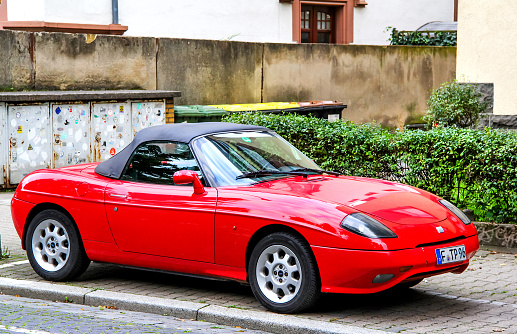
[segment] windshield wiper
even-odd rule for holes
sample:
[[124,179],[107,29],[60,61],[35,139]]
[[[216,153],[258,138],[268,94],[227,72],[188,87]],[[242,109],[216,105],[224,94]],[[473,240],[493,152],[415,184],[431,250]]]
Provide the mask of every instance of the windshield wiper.
[[266,170],[262,170],[245,173],[236,177],[236,179],[249,178],[250,178],[269,175],[280,174],[296,175],[301,176],[307,176],[307,174],[303,171],[295,170],[297,171],[284,171],[272,170],[268,170],[264,169]]
[[299,168],[292,171],[295,172],[314,172],[318,174],[328,174],[337,176],[342,175],[342,174],[338,172],[322,170],[318,169],[308,168]]

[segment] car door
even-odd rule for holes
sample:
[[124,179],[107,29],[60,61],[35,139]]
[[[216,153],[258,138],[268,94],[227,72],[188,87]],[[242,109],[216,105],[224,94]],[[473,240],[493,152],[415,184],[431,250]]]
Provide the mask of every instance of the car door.
[[132,155],[119,180],[115,180],[108,184],[105,190],[105,207],[109,223],[117,246],[124,251],[183,259],[207,262],[214,262],[214,221],[217,192],[215,188],[205,187],[206,193],[199,195],[194,193],[192,185],[174,185],[172,176],[176,171],[184,169],[196,171],[202,177],[195,159],[187,144],[171,142],[148,142],[139,146]]

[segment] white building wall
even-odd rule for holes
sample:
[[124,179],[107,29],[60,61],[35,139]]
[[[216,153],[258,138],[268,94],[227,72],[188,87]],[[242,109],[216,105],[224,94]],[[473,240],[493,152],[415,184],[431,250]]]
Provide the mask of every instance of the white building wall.
[[[127,36],[143,36],[222,40],[227,39],[238,41],[292,43],[292,5],[288,3],[281,3],[277,0],[160,0],[119,0],[119,23],[128,26]],[[389,34],[385,29],[390,26],[402,30],[413,30],[430,21],[452,21],[454,13],[454,0],[368,0],[368,6],[354,8],[354,44],[388,45]],[[8,19],[14,21],[38,21],[91,24],[112,24],[112,15],[111,0],[8,0]]]
[[[112,23],[112,0],[89,0],[85,1],[77,0],[39,0],[44,3],[44,9],[45,21],[50,22],[78,23],[85,24],[108,24]],[[120,2],[126,1],[125,0],[121,0]]]
[[8,8],[8,21],[40,21],[70,23],[95,24],[110,24],[112,20],[112,13],[111,0],[90,0],[86,1],[56,0],[11,0],[7,2]]
[[8,20],[13,21],[44,21],[44,1],[40,0],[12,0],[7,2]]
[[390,36],[387,27],[393,27],[399,30],[415,30],[426,23],[433,21],[453,21],[454,17],[454,0],[367,0],[368,5],[364,7],[356,7],[354,11],[354,44],[379,45],[388,45]]
[[[119,0],[119,23],[128,26],[127,36],[146,36],[220,40],[225,39],[239,41],[262,42],[280,42],[287,43],[292,42],[292,4],[283,4],[276,0],[201,0],[197,1],[185,0],[149,0],[145,1],[137,0]],[[8,5],[8,20],[13,21],[38,21],[91,24],[112,24],[112,0],[90,0],[86,1],[72,0],[9,0]]]
[[292,8],[290,4],[281,4],[276,0],[209,0],[189,1],[151,0],[144,2],[140,0],[121,0],[119,4],[119,13],[120,23],[129,27],[125,35],[132,36],[144,36],[223,40],[228,39],[236,41],[265,42],[292,42]]
[[514,37],[517,32],[517,22],[516,18],[517,8],[517,1],[489,0],[478,0],[474,2],[469,0],[460,0],[458,12],[458,35],[457,58],[457,80],[461,82],[494,83],[494,114],[507,115],[517,115],[517,96],[516,92],[517,82],[517,69],[515,65],[517,57],[517,45]]

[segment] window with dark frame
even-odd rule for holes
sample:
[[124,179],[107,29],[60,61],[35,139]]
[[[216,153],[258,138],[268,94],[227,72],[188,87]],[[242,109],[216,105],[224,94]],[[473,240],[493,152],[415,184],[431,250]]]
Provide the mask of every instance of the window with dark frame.
[[315,6],[303,5],[301,9],[301,43],[336,43],[335,28],[335,11],[333,7],[321,6]]
[[128,164],[122,174],[121,179],[129,181],[159,184],[174,185],[173,179],[173,175],[176,171],[183,170],[189,170],[196,171],[201,179],[202,177],[198,165],[187,143],[173,142],[166,142],[160,141],[158,142],[148,142],[141,145],[136,149],[132,155]]

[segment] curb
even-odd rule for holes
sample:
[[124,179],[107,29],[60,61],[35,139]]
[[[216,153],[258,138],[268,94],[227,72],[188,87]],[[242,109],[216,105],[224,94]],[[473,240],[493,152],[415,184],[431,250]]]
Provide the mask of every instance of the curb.
[[0,293],[23,297],[78,304],[90,306],[112,306],[124,310],[172,316],[180,318],[211,322],[229,326],[239,326],[244,328],[282,334],[388,334],[388,332],[301,318],[273,313],[230,308],[206,304],[137,295],[69,286],[43,282],[36,282],[4,278],[0,278]]

